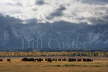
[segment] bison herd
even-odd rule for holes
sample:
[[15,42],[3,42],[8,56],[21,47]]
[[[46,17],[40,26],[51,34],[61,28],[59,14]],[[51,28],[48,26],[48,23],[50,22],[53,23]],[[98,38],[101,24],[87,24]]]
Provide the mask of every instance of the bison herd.
[[[56,57],[52,58],[48,57],[50,58],[44,58],[46,57],[42,58],[43,57],[37,58],[31,58],[33,57],[29,58],[31,57],[27,57],[25,58],[21,58],[21,61],[26,62],[59,62],[63,61],[72,62],[92,62],[94,60],[91,58],[70,58],[72,57],[68,58],[58,58]],[[11,58],[9,58],[4,61],[11,62],[12,61]],[[1,57],[0,62],[3,62],[4,59],[3,60]]]
[[59,61],[57,62],[62,61],[75,62],[81,62],[79,61],[86,62],[92,62],[94,60],[91,58],[22,58],[22,61],[29,62],[43,62],[44,61],[48,62]]

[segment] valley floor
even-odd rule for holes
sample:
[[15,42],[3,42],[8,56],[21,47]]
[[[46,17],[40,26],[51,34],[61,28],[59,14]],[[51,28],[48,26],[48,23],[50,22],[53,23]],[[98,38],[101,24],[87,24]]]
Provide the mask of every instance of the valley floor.
[[91,62],[51,62],[53,63],[47,62],[21,62],[23,61],[19,62],[0,62],[0,72],[108,72],[108,58],[97,58],[95,61]]

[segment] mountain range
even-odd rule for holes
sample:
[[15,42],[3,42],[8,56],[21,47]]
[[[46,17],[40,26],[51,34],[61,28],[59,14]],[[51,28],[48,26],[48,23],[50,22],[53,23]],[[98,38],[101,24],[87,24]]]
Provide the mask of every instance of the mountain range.
[[85,23],[79,24],[71,23],[62,21],[51,23],[37,23],[36,20],[33,19],[27,22],[29,23],[25,24],[21,24],[23,23],[19,20],[8,16],[3,17],[5,16],[0,15],[0,51],[95,51],[93,50],[100,51],[108,51],[108,24],[105,23],[89,25]]

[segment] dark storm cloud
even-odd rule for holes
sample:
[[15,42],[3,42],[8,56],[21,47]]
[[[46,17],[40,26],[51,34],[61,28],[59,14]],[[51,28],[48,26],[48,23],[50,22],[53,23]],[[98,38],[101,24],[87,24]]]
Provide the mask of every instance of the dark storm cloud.
[[53,19],[51,18],[62,16],[63,15],[63,11],[66,9],[65,6],[60,6],[59,8],[54,11],[54,12],[50,14],[51,15],[46,18],[51,19]]
[[57,9],[54,13],[51,14],[51,16],[62,16],[62,12],[66,9],[64,6],[61,6],[61,7]]
[[44,5],[45,4],[44,0],[36,0],[36,5]]

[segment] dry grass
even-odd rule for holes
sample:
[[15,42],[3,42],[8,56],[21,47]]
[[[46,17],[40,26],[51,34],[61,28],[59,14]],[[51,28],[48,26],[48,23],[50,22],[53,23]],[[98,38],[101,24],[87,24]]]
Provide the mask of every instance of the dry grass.
[[[44,56],[44,55],[48,56],[52,55],[51,56],[55,55],[53,56],[73,56],[82,55],[80,54],[90,56],[94,58],[95,60],[96,61],[90,62],[51,62],[53,63],[43,62],[38,63],[36,62],[22,62],[20,58],[12,58],[12,61],[11,62],[7,62],[6,59],[8,58],[4,58],[3,62],[0,62],[0,72],[108,72],[108,56],[108,52],[0,52],[0,55],[1,57],[6,56],[6,57],[13,56],[25,56],[23,57],[28,56]],[[105,55],[107,58],[103,58]],[[100,57],[97,56],[104,56],[100,58]]]
[[1,57],[6,56],[51,56],[49,55],[54,56],[52,55],[57,56],[80,56],[78,55],[85,56],[93,56],[91,57],[96,56],[96,57],[99,56],[104,56],[108,57],[108,52],[100,52],[96,51],[98,52],[0,52],[0,55]]
[[[99,59],[101,60],[98,59],[93,62],[51,62],[53,63],[43,62],[38,63],[36,62],[23,62],[19,61],[13,62],[1,62],[0,65],[0,72],[108,72],[108,58],[103,58],[105,59]],[[18,60],[17,58],[16,60]]]

